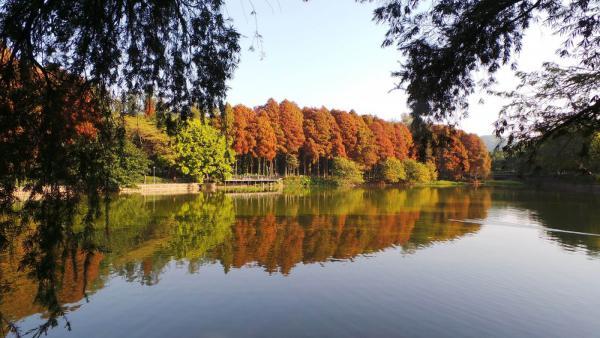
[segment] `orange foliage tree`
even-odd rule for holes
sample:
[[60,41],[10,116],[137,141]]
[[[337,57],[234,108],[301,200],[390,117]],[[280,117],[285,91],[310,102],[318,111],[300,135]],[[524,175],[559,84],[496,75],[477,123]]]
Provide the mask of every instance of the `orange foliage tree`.
[[284,99],[279,105],[280,111],[279,115],[281,128],[285,137],[285,151],[288,156],[286,158],[285,174],[287,174],[290,169],[297,169],[298,163],[293,166],[289,159],[297,159],[300,149],[304,143],[305,139],[303,128],[303,114],[301,109],[293,102]]
[[405,124],[396,122],[391,125],[391,127],[388,123],[387,127],[392,135],[391,139],[394,144],[394,156],[401,160],[413,157],[412,151],[414,146],[413,143],[413,137],[410,131]]
[[394,145],[391,139],[394,135],[393,134],[393,129],[391,130],[387,127],[389,124],[381,119],[373,116],[364,116],[364,120],[370,129],[373,134],[375,140],[377,160],[378,162],[386,159],[395,156],[395,152]]
[[[101,170],[97,167],[93,174],[87,171],[87,166],[97,160],[98,154],[89,154],[99,149],[97,141],[104,126],[105,116],[93,89],[82,78],[68,73],[56,67],[49,67],[44,71],[34,66],[27,66],[15,59],[7,49],[0,49],[0,69],[5,73],[14,71],[14,77],[0,78],[0,110],[3,114],[0,124],[0,151],[3,155],[3,160],[0,166],[0,176],[6,179],[0,188],[1,200],[10,202],[17,180],[27,179],[36,185],[31,189],[37,193],[41,193],[44,186],[63,184],[75,189],[85,189],[80,183],[92,183],[87,178],[97,179]],[[47,95],[45,87],[52,87],[52,95]],[[90,150],[86,153],[81,152],[86,146]]]
[[[348,158],[360,164],[368,173],[387,158],[413,159],[416,152],[413,136],[407,126],[400,122],[390,122],[371,115],[362,116],[353,111],[329,110],[325,107],[317,108],[302,108],[287,99],[278,103],[273,99],[269,99],[266,104],[252,109],[242,105],[236,105],[233,109],[232,145],[245,172],[279,174],[297,173],[301,171],[310,175],[328,175],[331,162],[335,157]],[[432,126],[431,131],[435,137],[427,147],[431,164],[436,165],[441,177],[455,180],[484,178],[490,173],[490,159],[484,144],[478,136],[445,126]]]
[[470,179],[475,180],[487,177],[491,169],[491,160],[484,143],[477,135],[471,134],[467,134],[461,130],[446,126],[434,126],[432,130],[434,137],[434,141],[432,145],[432,151],[440,177],[449,179],[458,180]]
[[270,121],[269,117],[265,111],[260,111],[254,121],[255,122],[252,126],[252,131],[256,138],[255,154],[258,158],[258,174],[270,174],[272,166],[272,162],[276,155],[276,150],[277,140],[275,131]]
[[238,156],[236,162],[234,170],[237,173],[242,165],[245,172],[252,171],[251,158],[255,155],[254,151],[256,144],[256,139],[252,129],[256,116],[253,110],[246,106],[239,104],[233,107],[233,140],[232,145],[233,149]]
[[491,170],[491,158],[485,144],[481,138],[475,134],[470,134],[462,133],[460,138],[467,151],[469,166],[467,173],[469,179],[476,180],[489,177]]
[[330,144],[330,127],[328,113],[324,108],[320,109],[312,108],[304,108],[303,110],[304,120],[303,127],[305,138],[305,142],[302,148],[303,152],[304,166],[305,173],[310,173],[313,164],[318,164],[319,159],[325,156],[328,149],[331,149]]
[[267,102],[264,106],[257,107],[255,110],[257,114],[263,113],[267,116],[276,137],[275,145],[277,154],[284,154],[288,151],[285,146],[286,142],[286,138],[283,131],[281,122],[280,113],[280,106],[275,100],[271,98]]

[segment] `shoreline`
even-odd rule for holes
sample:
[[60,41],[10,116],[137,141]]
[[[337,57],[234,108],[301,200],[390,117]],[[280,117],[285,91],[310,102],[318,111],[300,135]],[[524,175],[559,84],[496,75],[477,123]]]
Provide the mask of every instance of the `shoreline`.
[[[134,187],[123,187],[115,194],[122,195],[140,194],[149,196],[156,195],[176,195],[195,194],[205,192],[224,192],[230,194],[241,194],[282,193],[285,189],[304,188],[308,189],[315,188],[334,187],[329,185],[315,184],[288,184],[284,182],[268,185],[229,185],[209,183],[171,183],[139,184]],[[442,180],[429,183],[405,184],[371,183],[362,184],[355,187],[374,188],[422,188],[426,187],[437,188],[466,187],[511,187],[530,188],[538,190],[554,189],[560,191],[600,193],[600,184],[588,184],[564,181],[546,178],[528,178],[519,180],[484,180],[479,183],[458,181],[448,181]],[[31,193],[18,188],[13,194],[18,201],[26,201]]]

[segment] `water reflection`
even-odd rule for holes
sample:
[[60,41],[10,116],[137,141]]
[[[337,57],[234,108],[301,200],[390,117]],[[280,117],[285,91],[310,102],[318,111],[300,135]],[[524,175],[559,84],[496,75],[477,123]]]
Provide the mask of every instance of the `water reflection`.
[[435,242],[451,240],[479,230],[479,226],[447,221],[451,218],[484,217],[491,203],[490,192],[485,190],[473,191],[469,193],[448,190],[442,191],[433,189],[395,190],[377,191],[330,191],[308,196],[289,196],[254,199],[236,199],[235,203],[239,216],[232,228],[233,236],[209,256],[220,261],[226,271],[233,267],[238,268],[248,264],[256,264],[263,267],[268,272],[290,273],[296,264],[323,262],[334,259],[350,259],[359,255],[367,254],[398,246],[408,253]]
[[[87,209],[65,201],[54,201],[32,217],[21,220],[26,226],[10,236],[9,245],[0,255],[0,312],[3,336],[11,331],[16,335],[39,335],[56,326],[71,327],[68,315],[87,301],[89,295],[105,287],[108,279],[117,276],[129,282],[150,286],[158,283],[172,261],[185,266],[190,273],[198,272],[204,264],[220,264],[224,272],[247,266],[259,266],[268,273],[292,274],[297,265],[351,259],[393,248],[410,254],[439,242],[453,241],[478,232],[481,226],[450,221],[454,219],[487,219],[489,208],[509,206],[531,209],[539,221],[553,227],[571,227],[600,233],[598,217],[589,207],[589,202],[575,201],[583,209],[576,212],[582,219],[565,216],[563,200],[559,195],[527,195],[526,191],[452,188],[446,189],[423,188],[419,189],[394,189],[325,191],[307,194],[237,195],[214,194],[168,197],[151,197],[135,196],[116,198],[91,218]],[[598,252],[598,238],[589,239],[566,234],[552,234],[554,240],[570,245],[583,245]],[[35,314],[41,314],[39,327],[20,329],[21,319]]]
[[[493,198],[498,206],[509,206],[530,212],[531,221],[536,225],[565,231],[595,234],[600,234],[600,195],[570,191],[556,191],[541,189],[537,190],[521,189],[517,190],[511,189],[498,189],[493,192]],[[589,236],[571,233],[556,232],[548,231],[545,235],[550,239],[555,241],[568,250],[584,249],[588,254],[596,256],[600,255],[600,236]]]
[[[86,296],[88,281],[98,276],[96,266],[102,259],[99,248],[93,238],[95,228],[92,219],[93,209],[82,213],[79,209],[79,204],[68,196],[57,194],[49,194],[46,199],[39,201],[30,201],[20,207],[21,217],[9,219],[2,230],[7,242],[0,258],[0,284],[4,286],[0,298],[2,305],[0,315],[2,334],[12,332],[15,336],[30,335],[36,337],[59,325],[59,319],[63,318],[65,328],[70,329],[70,323],[65,313],[71,309],[63,305],[80,299]],[[44,312],[45,320],[36,327],[24,332],[14,322],[22,315],[31,313]],[[80,225],[76,230],[74,224]]]

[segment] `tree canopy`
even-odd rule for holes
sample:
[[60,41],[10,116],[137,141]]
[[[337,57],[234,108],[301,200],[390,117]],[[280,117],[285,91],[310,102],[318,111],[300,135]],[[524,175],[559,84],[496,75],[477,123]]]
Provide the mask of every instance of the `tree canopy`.
[[[496,127],[496,133],[508,137],[508,146],[524,142],[535,141],[575,124],[585,128],[597,128],[600,114],[599,96],[596,91],[586,92],[584,88],[588,86],[598,87],[600,60],[598,49],[600,45],[600,1],[596,0],[432,0],[390,0],[375,10],[374,19],[389,26],[383,45],[396,47],[406,58],[401,69],[393,74],[400,78],[400,87],[406,89],[415,124],[433,120],[451,120],[466,113],[468,97],[477,86],[474,73],[483,69],[489,76],[483,87],[493,83],[493,74],[502,66],[512,64],[514,57],[522,48],[524,34],[534,21],[543,22],[564,38],[564,46],[558,51],[561,56],[573,58],[579,62],[579,67],[560,69],[548,66],[543,74],[523,79],[546,99],[558,100],[559,106],[535,96],[530,101],[518,96],[513,106],[515,110],[504,110]],[[538,100],[538,105],[525,105]],[[569,99],[577,95],[573,105]],[[545,94],[547,88],[551,93]]]
[[160,108],[187,118],[193,105],[209,111],[221,105],[226,92],[226,83],[238,63],[239,35],[223,14],[223,2],[218,0],[166,1],[150,0],[68,1],[64,0],[50,1],[6,0],[0,7],[0,153],[3,159],[0,169],[0,197],[3,206],[11,204],[17,181],[30,183],[27,188],[38,193],[50,191],[94,192],[105,188],[110,179],[110,160],[118,152],[123,153],[123,126],[113,107],[114,100],[133,94],[150,98],[155,94],[158,102],[147,101],[144,107],[146,114],[152,115]]
[[178,162],[182,173],[192,176],[197,182],[202,183],[207,179],[215,181],[221,181],[230,177],[232,169],[231,166],[233,160],[231,152],[224,136],[220,134],[218,130],[196,119],[187,122],[185,126],[176,137],[175,147],[178,157]]
[[[489,176],[491,164],[490,157],[483,141],[476,134],[468,134],[455,128],[439,125],[430,126],[433,137],[427,144],[415,144],[410,130],[404,123],[388,121],[369,115],[360,115],[353,111],[348,112],[334,109],[306,107],[301,108],[291,101],[285,99],[279,103],[270,98],[267,104],[252,108],[240,104],[233,107],[233,117],[232,130],[223,131],[232,137],[232,146],[237,155],[237,173],[272,173],[287,174],[301,169],[305,175],[332,175],[333,158],[345,158],[357,163],[370,175],[381,168],[388,159],[406,160],[415,158],[417,153],[422,149],[430,155],[423,161],[434,168],[430,172],[439,171],[441,177],[458,180],[480,179]],[[283,131],[278,137],[277,130]]]
[[[0,39],[2,47],[11,51],[11,57],[3,61],[9,64],[17,61],[28,67],[36,67],[46,78],[49,65],[56,65],[66,72],[81,77],[89,84],[104,87],[117,86],[124,91],[151,92],[159,93],[175,110],[185,111],[195,104],[208,109],[217,106],[224,97],[226,89],[225,80],[229,79],[238,61],[239,36],[222,13],[223,0],[163,1],[154,0],[98,1],[50,1],[6,0],[0,10]],[[8,79],[16,75],[3,72],[3,78]]]

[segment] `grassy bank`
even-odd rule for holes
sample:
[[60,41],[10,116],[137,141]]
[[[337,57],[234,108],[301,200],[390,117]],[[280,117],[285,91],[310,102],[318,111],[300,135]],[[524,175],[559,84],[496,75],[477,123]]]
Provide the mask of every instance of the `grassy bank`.
[[[320,177],[298,176],[291,176],[283,179],[283,185],[286,190],[301,189],[314,188],[335,187],[337,183],[332,179]],[[404,184],[394,184],[394,185],[375,183],[376,182],[367,183],[367,185],[396,186],[409,187],[456,187],[473,185],[472,182],[442,180],[437,180],[435,181],[426,183]],[[485,180],[480,182],[479,186],[484,186],[499,187],[508,186],[512,187],[523,186],[527,183],[523,181],[509,180]]]
[[524,181],[510,180],[486,180],[482,182],[482,185],[486,186],[499,187],[515,187],[524,186],[526,183]]
[[467,182],[452,181],[442,180],[438,180],[436,181],[425,183],[417,183],[412,185],[412,186],[419,187],[448,187],[465,186],[470,184]]
[[458,181],[439,180],[429,183],[416,184],[413,186],[424,187],[449,187],[468,186],[472,186],[479,185],[477,186],[496,187],[514,187],[523,186],[526,184],[524,181],[508,180],[484,180],[476,184],[472,182]]
[[300,192],[309,190],[330,187],[335,187],[336,185],[334,181],[329,179],[320,177],[300,176],[287,176],[282,181],[283,187],[283,191],[292,193],[296,192]]

